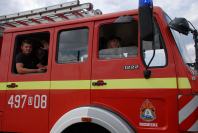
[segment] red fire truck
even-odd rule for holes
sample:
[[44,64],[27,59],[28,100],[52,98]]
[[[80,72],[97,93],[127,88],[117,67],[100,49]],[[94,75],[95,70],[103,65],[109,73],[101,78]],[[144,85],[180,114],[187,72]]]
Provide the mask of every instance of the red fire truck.
[[[160,7],[153,7],[152,0],[140,0],[138,10],[134,10],[102,15],[101,10],[94,10],[91,3],[80,4],[78,0],[53,6],[4,16],[0,16],[0,128],[0,132],[39,133],[152,133],[169,133],[198,132],[198,36],[197,31],[190,22],[183,18],[175,18],[173,21]],[[39,63],[43,62],[42,67],[30,68],[26,62],[31,63],[35,65],[35,58]],[[29,53],[24,53],[24,41],[29,47]],[[45,47],[43,41],[47,46],[45,54],[42,54]],[[19,66],[25,71],[19,71]]]

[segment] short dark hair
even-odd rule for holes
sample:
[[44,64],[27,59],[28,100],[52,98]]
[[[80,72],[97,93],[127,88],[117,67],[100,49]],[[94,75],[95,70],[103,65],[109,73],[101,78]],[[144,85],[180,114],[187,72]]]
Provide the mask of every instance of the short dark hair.
[[23,40],[21,46],[25,45],[23,44],[28,44],[32,45],[32,41],[28,40]]
[[49,41],[45,40],[41,40],[41,44],[47,43],[48,45],[49,43]]
[[109,42],[111,40],[115,40],[115,39],[119,41],[120,43],[122,40],[120,37],[116,36],[112,36],[109,38]]

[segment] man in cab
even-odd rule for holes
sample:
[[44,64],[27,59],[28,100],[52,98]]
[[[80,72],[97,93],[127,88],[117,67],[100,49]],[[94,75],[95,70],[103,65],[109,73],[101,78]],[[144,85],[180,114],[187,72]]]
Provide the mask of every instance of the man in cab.
[[43,65],[39,63],[39,61],[32,53],[32,42],[29,40],[23,40],[21,46],[21,51],[18,55],[17,53],[16,60],[16,70],[18,74],[22,74],[35,73],[42,73],[46,71],[45,65],[44,67]]

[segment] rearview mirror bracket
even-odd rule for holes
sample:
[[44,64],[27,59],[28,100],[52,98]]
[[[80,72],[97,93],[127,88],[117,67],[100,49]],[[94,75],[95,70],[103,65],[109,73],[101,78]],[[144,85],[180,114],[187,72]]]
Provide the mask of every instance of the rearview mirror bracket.
[[195,70],[198,70],[198,31],[196,30],[194,30],[193,33],[195,44],[195,56],[196,54],[195,63]]

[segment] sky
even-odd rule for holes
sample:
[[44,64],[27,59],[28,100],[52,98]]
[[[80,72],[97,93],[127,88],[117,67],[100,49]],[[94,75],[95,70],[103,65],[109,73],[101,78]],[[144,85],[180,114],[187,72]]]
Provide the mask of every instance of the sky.
[[[191,21],[195,26],[198,30],[198,15],[197,11],[198,5],[198,0],[153,0],[155,6],[159,6],[168,13],[171,18],[178,17],[184,17]],[[0,16],[2,15],[14,13],[22,11],[30,10],[32,9],[39,8],[52,5],[64,3],[72,0],[0,0]],[[133,9],[136,9],[138,6],[138,0],[80,0],[81,3],[85,3],[90,2],[93,4],[95,9],[99,9],[103,11],[104,14],[108,13]]]
[[[198,29],[198,11],[197,13],[198,7],[198,0],[153,0],[154,4],[154,6],[158,6],[162,8],[172,19],[176,17],[184,17],[190,21],[192,22],[196,29]],[[43,7],[50,6],[67,2],[71,1],[75,1],[73,0],[0,0],[0,16],[19,12],[21,11],[25,11]],[[94,9],[100,9],[103,13],[103,14],[121,11],[129,10],[138,8],[138,4],[139,0],[80,0],[80,3],[91,3],[94,5]],[[189,47],[191,52],[189,53],[194,53],[194,45],[191,46],[193,47]]]

